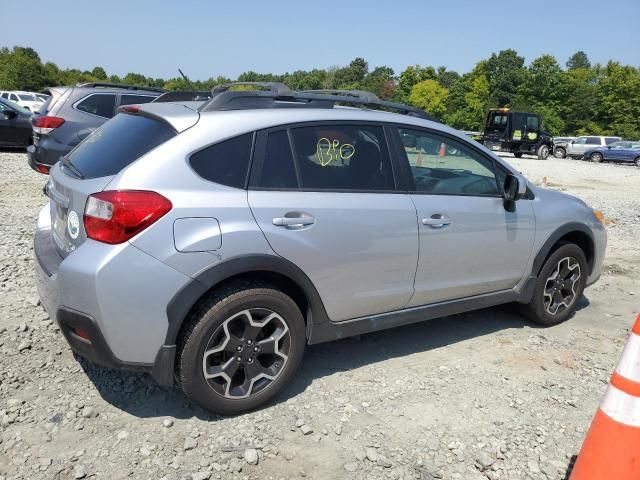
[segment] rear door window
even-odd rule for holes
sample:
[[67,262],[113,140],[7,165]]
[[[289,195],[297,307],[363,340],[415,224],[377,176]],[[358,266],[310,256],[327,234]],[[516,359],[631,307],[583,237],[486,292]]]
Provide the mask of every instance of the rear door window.
[[319,125],[309,127],[293,128],[291,132],[296,163],[301,182],[301,188],[307,190],[368,191],[383,191],[395,189],[387,145],[382,127],[366,125]]
[[249,133],[209,146],[191,155],[189,162],[196,173],[207,180],[224,185],[237,188],[245,188],[253,144],[253,133]]
[[596,137],[587,137],[586,142],[587,145],[601,145],[600,138]]
[[294,189],[298,187],[297,176],[287,130],[269,132],[266,136],[266,141],[258,148],[263,149],[262,162],[254,162],[252,169],[250,186],[255,188],[281,190],[282,189]]
[[68,158],[86,179],[114,175],[143,155],[177,134],[168,124],[161,121],[141,116],[125,114],[119,114],[110,121],[105,123],[82,142],[68,154]]
[[613,137],[606,137],[605,140],[605,144],[608,145],[609,145],[615,142],[619,141],[619,138]]
[[113,118],[116,99],[116,94],[91,94],[76,104],[75,108],[78,110],[105,118]]
[[143,95],[123,94],[120,98],[120,105],[142,104],[151,102],[156,97],[149,95]]

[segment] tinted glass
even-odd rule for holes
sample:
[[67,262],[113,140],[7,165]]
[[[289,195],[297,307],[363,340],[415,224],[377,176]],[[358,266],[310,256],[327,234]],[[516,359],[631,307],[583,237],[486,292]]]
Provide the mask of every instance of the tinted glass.
[[147,103],[151,102],[155,97],[154,96],[140,95],[132,95],[126,94],[121,96],[120,105],[140,104]]
[[33,95],[27,94],[18,94],[19,98],[24,101],[37,101],[37,100]]
[[18,97],[14,94],[10,94],[10,100],[15,101],[13,102],[17,102],[18,101]]
[[190,163],[192,167],[199,175],[207,180],[232,187],[239,188],[244,188],[246,180],[250,159],[253,141],[253,133],[248,133],[210,146],[191,155],[190,159]]
[[298,169],[302,188],[314,190],[390,190],[394,188],[394,184],[388,151],[382,127],[373,126],[326,125],[291,129]]
[[78,110],[82,111],[106,118],[110,118],[114,115],[115,99],[115,95],[111,94],[95,94],[87,97],[75,106]]
[[95,131],[67,155],[69,159],[85,178],[91,178],[114,175],[146,153],[176,135],[175,131],[168,125],[162,122],[145,117],[125,114],[119,114]]
[[613,137],[606,137],[605,140],[605,144],[608,145],[613,143],[619,141],[619,138]]
[[415,191],[436,194],[463,195],[497,195],[498,191],[492,161],[459,142],[431,133],[403,129],[399,129],[402,141],[415,183]]
[[3,92],[1,96],[6,99],[10,98],[9,97],[9,94],[5,92],[4,94]]
[[586,142],[587,145],[600,145],[600,139],[597,137],[587,137]]
[[539,118],[535,116],[528,116],[527,119],[527,127],[531,129],[537,130],[539,127]]
[[288,136],[286,131],[270,132],[267,137],[264,159],[261,169],[256,176],[255,186],[262,188],[282,189],[291,188],[296,188],[298,186],[293,158]]

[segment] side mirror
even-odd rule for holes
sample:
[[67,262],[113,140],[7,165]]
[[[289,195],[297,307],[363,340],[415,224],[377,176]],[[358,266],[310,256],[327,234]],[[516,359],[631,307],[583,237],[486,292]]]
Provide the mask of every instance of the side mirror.
[[526,193],[526,180],[522,176],[511,174],[507,174],[504,185],[504,205],[506,210],[511,212],[515,210],[515,202],[523,198]]
[[15,111],[11,110],[3,110],[2,112],[6,119],[12,119],[16,117],[17,115],[17,113]]

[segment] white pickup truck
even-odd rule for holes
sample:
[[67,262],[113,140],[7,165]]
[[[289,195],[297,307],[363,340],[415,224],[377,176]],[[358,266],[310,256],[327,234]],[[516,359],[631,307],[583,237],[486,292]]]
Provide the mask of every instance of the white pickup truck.
[[586,151],[599,146],[606,146],[621,139],[620,137],[608,136],[579,136],[569,142],[562,142],[554,143],[553,153],[556,158],[563,158],[567,157],[575,159],[581,159]]

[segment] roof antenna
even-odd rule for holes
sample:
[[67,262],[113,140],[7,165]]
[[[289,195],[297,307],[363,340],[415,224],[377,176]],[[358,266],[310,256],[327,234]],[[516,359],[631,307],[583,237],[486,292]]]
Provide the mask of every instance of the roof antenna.
[[179,67],[178,70],[180,74],[189,87],[193,92],[194,96],[193,100],[199,100],[199,95],[195,88],[191,82],[188,78],[182,71]]

